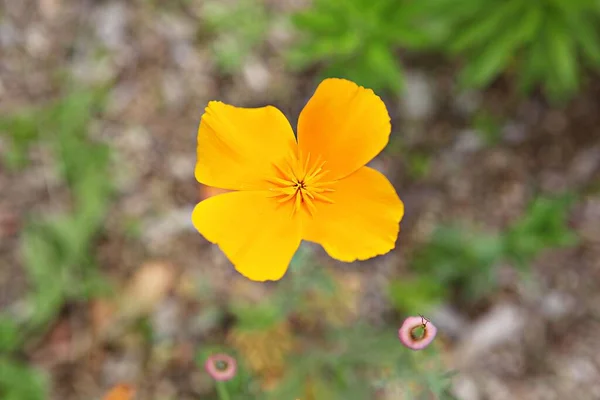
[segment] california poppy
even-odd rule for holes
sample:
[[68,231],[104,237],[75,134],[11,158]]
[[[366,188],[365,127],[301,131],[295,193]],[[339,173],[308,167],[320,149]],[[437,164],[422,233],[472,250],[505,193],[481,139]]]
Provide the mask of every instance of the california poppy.
[[342,79],[326,79],[319,86],[300,114],[297,129],[297,140],[287,118],[276,107],[239,108],[216,101],[209,102],[198,128],[196,179],[202,184],[232,191],[208,198],[197,205],[192,213],[192,221],[197,230],[209,241],[217,244],[241,274],[254,281],[279,280],[285,273],[293,255],[303,240],[319,243],[331,257],[344,262],[368,259],[394,249],[405,207],[388,179],[378,171],[365,165],[387,146],[391,129],[390,117],[384,103],[374,92]]

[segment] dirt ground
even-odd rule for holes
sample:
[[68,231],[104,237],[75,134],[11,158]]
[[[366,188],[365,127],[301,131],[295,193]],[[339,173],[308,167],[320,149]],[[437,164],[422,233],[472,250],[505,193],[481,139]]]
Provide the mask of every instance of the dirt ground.
[[[291,32],[282,26],[270,27],[266,41],[252,51],[239,72],[232,76],[221,73],[210,50],[211,34],[204,28],[202,2],[173,2],[168,5],[157,1],[0,0],[0,112],[4,114],[53,99],[61,93],[60,74],[68,72],[80,86],[112,82],[107,111],[93,123],[91,135],[114,149],[111,178],[116,180],[118,193],[96,250],[103,275],[135,299],[145,279],[163,282],[148,301],[155,305],[149,319],[160,338],[149,348],[131,335],[99,343],[90,339],[111,314],[110,305],[100,302],[68,304],[54,323],[48,335],[28,347],[25,357],[50,371],[53,383],[52,399],[72,400],[98,396],[110,385],[128,379],[141,383],[140,398],[200,399],[211,384],[193,362],[193,351],[214,328],[209,320],[195,318],[206,304],[198,297],[207,285],[222,303],[232,295],[253,299],[270,289],[250,284],[232,270],[226,259],[195,232],[188,218],[200,195],[194,177],[196,125],[208,100],[217,99],[241,106],[274,104],[293,122],[315,87],[314,73],[294,74],[285,69],[281,52],[290,42]],[[426,176],[418,179],[408,173],[407,161],[387,150],[373,163],[392,179],[407,209],[398,248],[388,256],[348,266],[336,263],[317,250],[327,267],[362,281],[361,313],[375,324],[391,314],[383,292],[388,279],[406,273],[406,255],[414,244],[423,243],[438,222],[464,220],[493,233],[520,216],[535,193],[560,193],[566,190],[582,192],[569,221],[582,240],[575,249],[547,251],[534,265],[533,279],[524,283],[508,270],[499,290],[484,306],[465,310],[449,304],[432,317],[451,340],[448,352],[449,363],[461,372],[454,381],[454,393],[462,400],[541,399],[600,400],[600,248],[600,80],[594,78],[579,97],[565,108],[552,108],[539,95],[520,100],[507,79],[484,92],[457,92],[452,76],[453,66],[435,59],[406,59],[407,72],[407,91],[401,99],[385,97],[394,124],[393,141],[401,138],[407,151],[418,151],[431,157],[431,168]],[[31,216],[64,210],[63,183],[52,173],[54,161],[43,146],[32,147],[32,163],[21,172],[0,171],[0,308],[17,307],[28,289],[18,248],[20,225]],[[487,146],[469,123],[481,108],[500,118],[499,143]],[[268,2],[277,12],[286,13],[303,5],[290,2]],[[140,221],[139,236],[129,235],[124,221]]]

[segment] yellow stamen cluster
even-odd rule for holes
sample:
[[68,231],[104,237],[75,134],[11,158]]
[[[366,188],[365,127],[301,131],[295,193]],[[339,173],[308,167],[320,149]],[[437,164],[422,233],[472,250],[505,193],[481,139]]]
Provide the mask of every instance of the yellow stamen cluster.
[[316,209],[315,202],[319,201],[331,204],[335,202],[323,193],[332,192],[335,190],[330,187],[336,181],[323,181],[323,177],[330,171],[324,169],[326,162],[319,157],[312,162],[310,152],[304,160],[301,154],[296,155],[292,154],[286,159],[284,166],[273,164],[279,176],[267,179],[268,182],[276,186],[270,188],[279,203],[284,203],[290,201],[294,201],[294,206],[292,210],[293,215],[303,207],[305,207],[310,215],[314,215]]

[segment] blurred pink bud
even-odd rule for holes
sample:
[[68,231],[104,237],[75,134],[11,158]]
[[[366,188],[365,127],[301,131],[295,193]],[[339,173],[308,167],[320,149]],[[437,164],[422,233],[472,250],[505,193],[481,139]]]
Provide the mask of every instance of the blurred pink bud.
[[398,333],[399,338],[403,345],[413,350],[421,350],[428,346],[432,342],[436,335],[438,329],[429,321],[421,316],[411,316],[406,318],[399,330]]
[[205,364],[205,368],[209,375],[214,379],[218,381],[227,381],[231,379],[235,376],[237,368],[237,364],[235,359],[229,355],[223,354],[215,354],[208,357]]

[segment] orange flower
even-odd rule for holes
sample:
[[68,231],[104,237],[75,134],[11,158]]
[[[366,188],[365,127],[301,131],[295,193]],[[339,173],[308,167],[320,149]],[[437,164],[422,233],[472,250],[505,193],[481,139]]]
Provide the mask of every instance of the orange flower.
[[254,281],[279,280],[285,273],[293,255],[303,240],[320,243],[331,257],[346,262],[363,260],[387,253],[394,248],[405,207],[384,174],[366,166],[387,145],[391,129],[390,118],[384,103],[371,91],[344,79],[325,79],[318,88],[299,116],[297,140],[287,119],[277,108],[270,106],[259,108],[239,108],[216,101],[209,102],[198,128],[197,164],[195,170],[196,179],[202,184],[233,191],[208,198],[195,207],[192,216],[193,225],[209,241],[217,244],[241,274]]
[[131,400],[135,394],[135,389],[131,386],[127,384],[118,384],[111,389],[102,400]]

